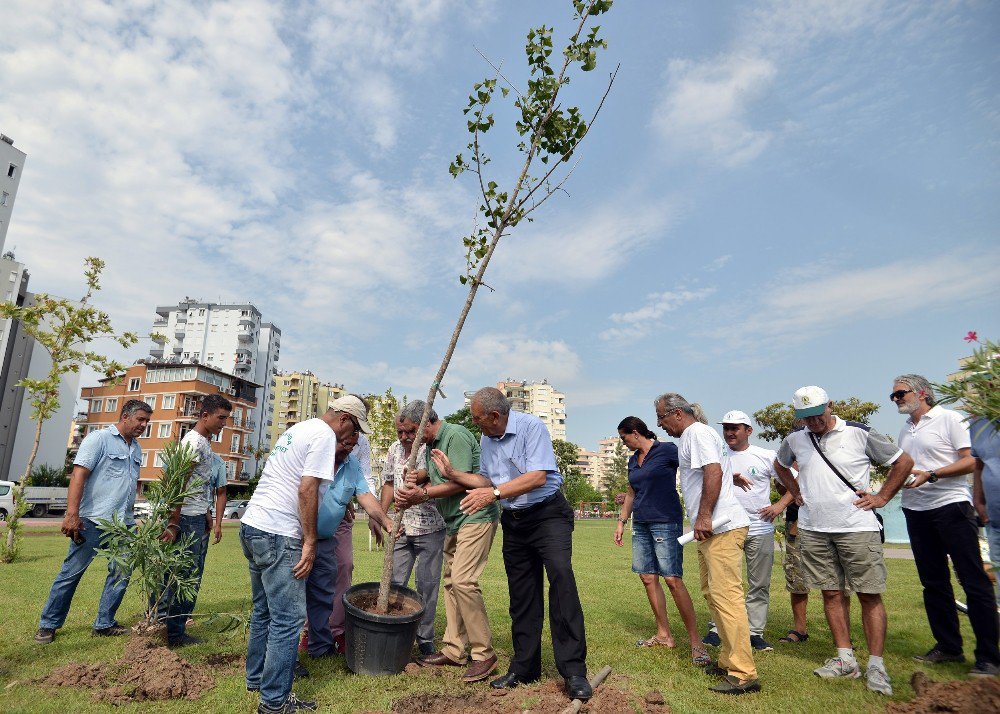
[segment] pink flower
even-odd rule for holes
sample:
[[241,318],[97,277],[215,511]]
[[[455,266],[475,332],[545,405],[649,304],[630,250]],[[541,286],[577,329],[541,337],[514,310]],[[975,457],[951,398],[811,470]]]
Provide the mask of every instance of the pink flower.
[[969,331],[963,339],[968,342],[978,341],[978,336],[976,331]]

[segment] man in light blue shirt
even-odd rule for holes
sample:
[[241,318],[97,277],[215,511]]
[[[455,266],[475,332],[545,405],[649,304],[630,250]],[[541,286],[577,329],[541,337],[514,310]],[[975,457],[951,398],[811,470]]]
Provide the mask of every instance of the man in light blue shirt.
[[338,570],[336,558],[337,540],[335,533],[347,514],[348,508],[355,496],[370,517],[369,526],[379,545],[383,542],[382,529],[392,528],[392,521],[383,511],[378,501],[371,493],[360,462],[351,452],[358,441],[358,432],[337,442],[335,462],[337,466],[333,481],[322,496],[318,511],[316,557],[306,585],[306,601],[308,628],[308,652],[313,657],[336,655],[331,624],[334,603],[347,589],[339,590],[336,585]]
[[[973,500],[979,519],[984,526],[989,546],[989,556],[995,574],[1000,572],[1000,422],[988,420],[982,417],[974,417],[970,420],[969,429],[972,443],[971,454],[975,458]],[[995,585],[996,603],[1000,610],[1000,580]]]
[[571,699],[589,700],[593,691],[587,679],[584,619],[572,566],[573,511],[560,490],[563,476],[559,473],[549,432],[538,417],[510,410],[508,399],[497,388],[487,387],[475,392],[469,407],[474,422],[482,431],[480,467],[481,475],[458,472],[440,449],[430,453],[441,475],[470,489],[461,503],[461,510],[471,514],[499,500],[502,507],[503,555],[508,582],[512,628],[513,655],[508,673],[490,684],[495,689],[511,688],[536,680],[541,676],[541,639],[544,610],[543,568],[549,580],[549,614],[554,657],[558,671],[565,679],[567,692]]
[[[83,440],[74,462],[67,498],[67,509],[60,530],[71,539],[67,556],[53,584],[34,639],[41,644],[51,643],[55,637],[55,631],[63,626],[77,586],[102,544],[98,521],[118,518],[130,526],[134,524],[133,512],[142,454],[137,438],[145,431],[152,413],[151,407],[143,401],[132,399],[124,403],[118,423],[90,434]],[[115,615],[127,589],[130,574],[120,572],[109,563],[108,573],[100,601],[98,616],[93,625],[93,634],[97,636],[115,636],[125,634],[127,630],[116,623]]]

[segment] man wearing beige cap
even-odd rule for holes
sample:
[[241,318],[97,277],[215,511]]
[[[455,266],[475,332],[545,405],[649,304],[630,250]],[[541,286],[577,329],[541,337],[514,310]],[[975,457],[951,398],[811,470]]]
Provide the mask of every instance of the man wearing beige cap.
[[324,415],[298,423],[281,435],[273,447],[241,523],[240,542],[249,566],[253,603],[249,632],[246,672],[247,690],[260,692],[259,714],[300,710],[315,710],[315,703],[298,700],[292,691],[298,637],[306,618],[306,583],[316,557],[318,505],[334,477],[336,443],[359,431],[368,432],[367,406],[356,396],[346,396],[335,401]]
[[[851,643],[841,592],[848,587],[858,595],[870,658],[864,675],[869,690],[891,696],[892,687],[882,659],[888,621],[881,595],[886,590],[886,574],[880,534],[881,526],[873,510],[884,506],[902,486],[913,465],[913,460],[882,434],[861,423],[845,421],[831,413],[832,404],[825,390],[814,385],[798,389],[792,398],[796,418],[804,421],[805,427],[792,432],[782,441],[773,467],[799,507],[799,539],[806,586],[822,590],[825,613],[838,653],[813,672],[823,678],[857,678],[862,675]],[[879,494],[869,494],[871,462],[893,465]],[[790,469],[796,461],[799,468],[798,479],[793,478]]]

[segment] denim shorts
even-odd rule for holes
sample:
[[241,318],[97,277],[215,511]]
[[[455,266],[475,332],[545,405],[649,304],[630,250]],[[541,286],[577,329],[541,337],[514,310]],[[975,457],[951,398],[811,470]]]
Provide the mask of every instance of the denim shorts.
[[665,577],[682,577],[683,548],[676,539],[682,535],[682,524],[662,522],[644,522],[634,521],[632,535],[633,571],[640,574],[653,574]]

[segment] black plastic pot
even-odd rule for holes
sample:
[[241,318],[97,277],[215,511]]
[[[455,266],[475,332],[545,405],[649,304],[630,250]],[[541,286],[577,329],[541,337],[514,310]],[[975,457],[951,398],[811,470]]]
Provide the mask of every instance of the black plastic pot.
[[379,582],[357,584],[349,589],[343,595],[346,613],[345,633],[347,666],[355,673],[373,676],[399,674],[409,662],[419,622],[424,612],[424,606],[417,592],[409,588],[393,585],[390,589],[390,603],[406,601],[418,608],[416,612],[406,615],[379,615],[368,612],[352,604],[353,597],[369,594],[378,595]]

